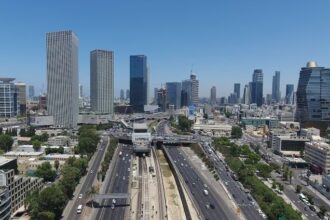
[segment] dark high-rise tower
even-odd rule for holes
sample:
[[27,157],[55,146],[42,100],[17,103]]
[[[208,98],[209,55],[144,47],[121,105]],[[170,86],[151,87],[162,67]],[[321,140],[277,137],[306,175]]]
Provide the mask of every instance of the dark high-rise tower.
[[257,106],[261,106],[263,103],[263,73],[261,69],[255,69],[253,75],[253,80],[250,84],[251,105],[253,103],[257,104]]
[[286,104],[293,104],[294,98],[294,85],[292,84],[287,84],[286,87],[286,94],[285,98]]
[[214,85],[211,89],[210,94],[210,103],[211,105],[215,105],[216,103],[216,88]]
[[237,97],[236,103],[238,103],[240,98],[240,83],[235,83],[234,86],[234,93],[236,93],[236,97]]
[[177,109],[179,109],[181,105],[181,83],[179,82],[168,82],[166,83],[167,97],[167,101],[169,105],[175,105],[173,106]]
[[148,96],[148,92],[147,90],[148,84],[147,82],[148,78],[147,57],[144,55],[132,55],[134,56],[130,56],[130,103],[132,106],[135,112],[142,112],[144,111],[144,107],[148,102],[147,98]]
[[277,103],[279,102],[281,97],[280,96],[280,71],[275,71],[275,75],[273,76],[272,87],[272,100],[276,102]]

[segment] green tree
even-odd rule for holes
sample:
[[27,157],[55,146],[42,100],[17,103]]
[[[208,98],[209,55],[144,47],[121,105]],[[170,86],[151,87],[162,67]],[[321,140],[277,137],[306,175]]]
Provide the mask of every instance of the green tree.
[[279,190],[282,191],[284,190],[284,185],[279,183],[278,186]]
[[41,142],[38,140],[34,140],[35,141],[32,141],[33,148],[37,153],[41,148]]
[[[93,186],[90,188],[91,189],[87,191],[87,195],[88,199],[94,198],[92,197],[99,192],[99,188],[95,186]],[[92,207],[93,205],[93,200],[92,202]]]
[[296,187],[296,193],[301,193],[302,187],[302,186],[298,184]]
[[66,165],[62,168],[62,177],[60,180],[60,186],[62,190],[68,199],[71,199],[76,186],[79,181],[80,177],[80,172],[77,168]]
[[53,182],[55,180],[56,176],[56,171],[54,170],[52,170],[52,168],[51,164],[47,161],[38,166],[36,172],[35,171],[36,176],[44,179],[44,182]]
[[24,201],[24,204],[25,208],[29,213],[31,217],[31,219],[36,219],[39,212],[39,192],[38,190],[34,190],[34,191],[28,193]]
[[190,120],[185,116],[183,115],[179,115],[178,119],[178,123],[179,127],[182,131],[190,131],[192,124]]
[[324,206],[320,206],[319,209],[320,209],[320,213],[324,216],[327,211],[326,207]]
[[275,189],[276,189],[277,185],[276,181],[273,181],[272,184],[272,188]]
[[40,192],[39,199],[39,206],[41,211],[53,212],[55,215],[55,219],[60,219],[62,214],[62,212],[66,204],[66,200],[65,196],[61,190],[57,185],[53,185],[51,186],[46,188]]
[[233,126],[231,132],[231,137],[237,139],[242,137],[243,133],[241,128],[237,126]]
[[41,220],[55,220],[55,213],[47,211],[43,211],[45,212],[39,212],[38,214],[38,218],[36,219]]
[[14,141],[12,137],[10,135],[6,134],[0,134],[0,149],[1,149],[6,152],[10,151],[13,143],[14,143]]

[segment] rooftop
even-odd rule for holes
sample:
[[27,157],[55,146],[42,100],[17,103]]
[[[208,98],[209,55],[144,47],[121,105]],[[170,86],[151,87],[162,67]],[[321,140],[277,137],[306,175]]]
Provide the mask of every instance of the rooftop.
[[147,124],[145,123],[134,123],[133,125],[133,129],[148,129]]

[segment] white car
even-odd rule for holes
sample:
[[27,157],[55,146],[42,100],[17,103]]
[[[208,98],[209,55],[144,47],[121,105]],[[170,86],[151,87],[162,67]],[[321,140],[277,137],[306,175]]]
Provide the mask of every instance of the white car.
[[78,198],[81,199],[82,199],[83,195],[81,194],[79,194]]

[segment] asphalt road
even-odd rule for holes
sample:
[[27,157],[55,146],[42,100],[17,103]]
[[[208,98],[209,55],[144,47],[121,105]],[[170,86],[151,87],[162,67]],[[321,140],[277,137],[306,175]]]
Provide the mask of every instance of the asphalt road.
[[[222,219],[222,220],[229,219],[233,219],[232,216],[228,216],[228,213],[222,208],[218,198],[217,199],[211,189],[207,186],[205,187],[201,177],[191,166],[187,164],[187,160],[179,150],[175,147],[166,147],[166,148],[174,163],[177,168],[185,181],[185,183],[194,197],[195,202],[198,206],[201,213],[205,219],[209,220],[213,220]],[[203,191],[205,189],[209,191],[208,195],[205,195]]]
[[248,220],[252,220],[263,219],[262,217],[257,210],[259,208],[255,205],[255,201],[251,198],[253,197],[249,195],[250,199],[248,198],[248,194],[245,193],[242,188],[239,184],[238,181],[235,181],[230,174],[230,171],[228,171],[227,172],[225,163],[218,158],[214,152],[209,147],[205,149],[207,147],[203,146],[205,152],[208,152],[208,154],[212,159],[213,161],[220,178],[225,184],[227,189],[232,196],[236,203],[240,208],[243,213]]
[[[108,136],[102,136],[96,152],[96,156],[94,161],[92,165],[88,170],[88,172],[84,182],[83,183],[81,189],[78,194],[74,196],[73,201],[74,199],[74,204],[71,209],[68,216],[64,216],[64,219],[77,220],[81,218],[81,214],[77,214],[77,209],[78,205],[82,204],[84,209],[86,202],[86,194],[91,188],[95,179],[97,178],[97,171],[101,163],[105,148],[108,143]],[[80,199],[78,197],[80,193],[84,196]],[[83,209],[82,212],[83,214]]]
[[[106,189],[106,193],[127,193],[129,184],[129,173],[128,168],[130,168],[131,161],[132,147],[124,146],[120,148],[122,152],[122,157],[118,158],[116,162],[115,168],[113,172],[113,176],[107,184]],[[103,200],[97,208],[99,209],[97,212],[96,219],[100,220],[101,219],[110,219],[123,220],[125,216],[125,211],[126,207],[128,207],[126,199],[117,199],[114,210],[111,207],[112,201],[108,200]]]

